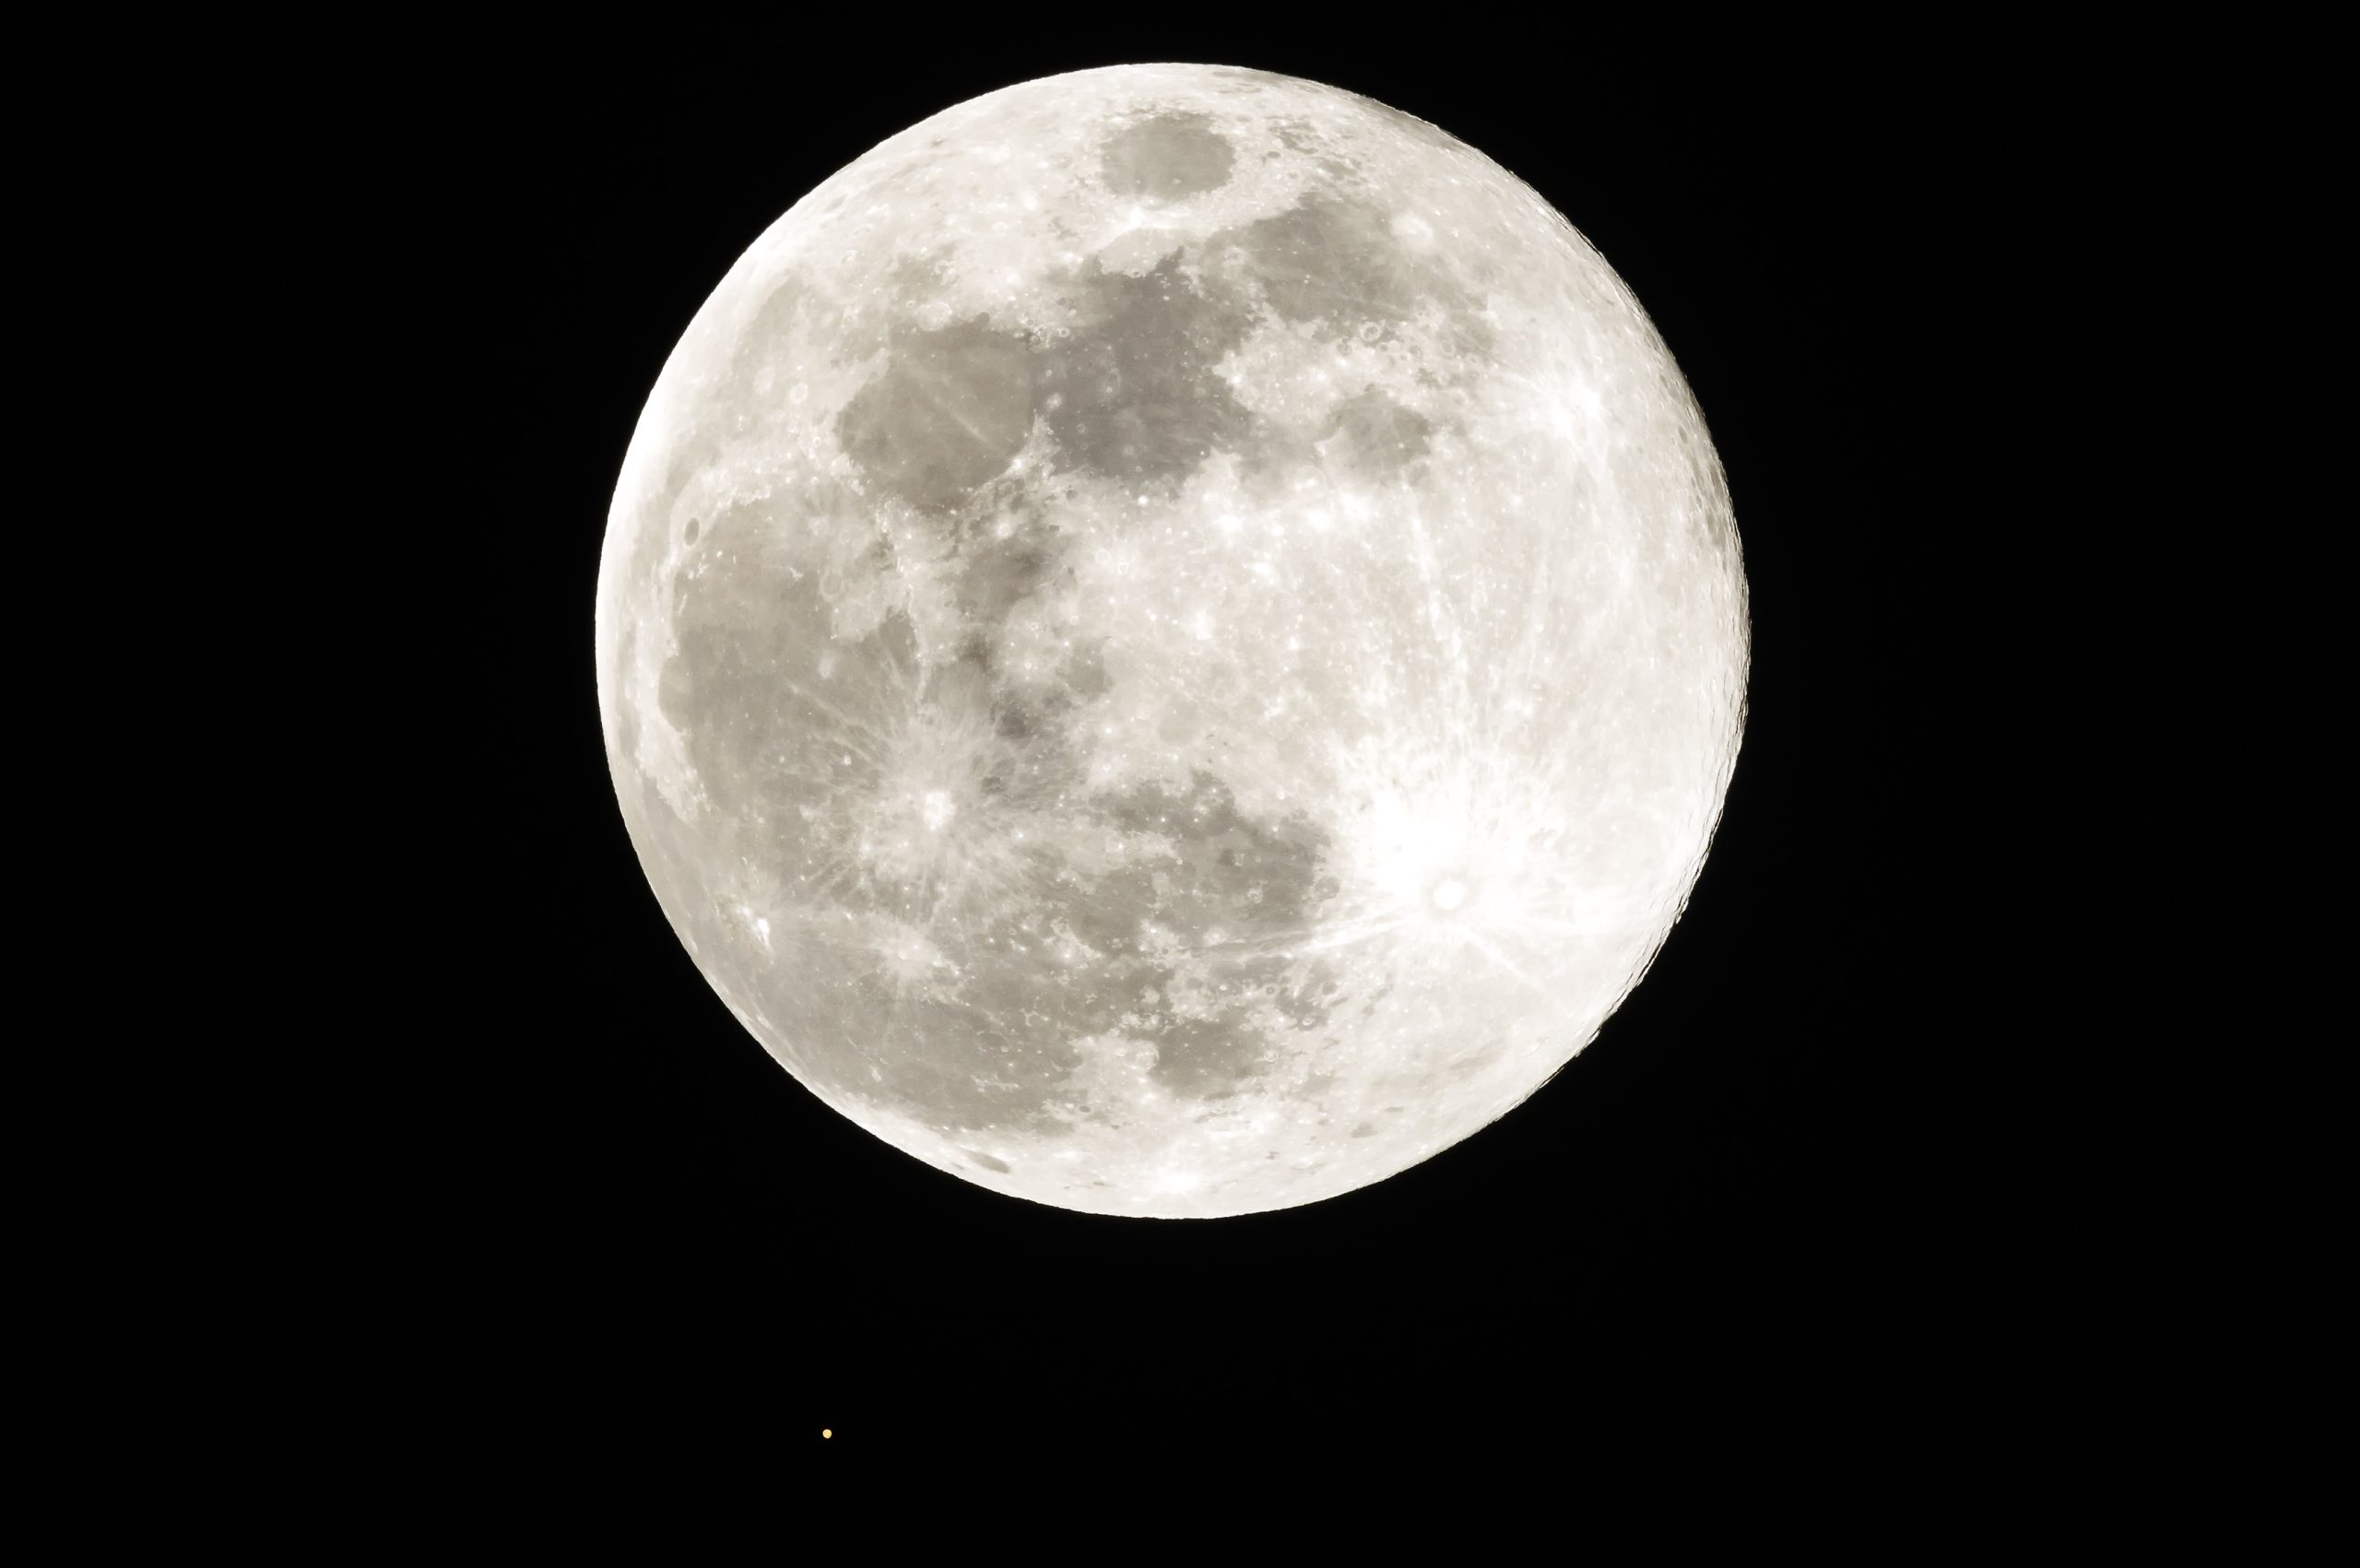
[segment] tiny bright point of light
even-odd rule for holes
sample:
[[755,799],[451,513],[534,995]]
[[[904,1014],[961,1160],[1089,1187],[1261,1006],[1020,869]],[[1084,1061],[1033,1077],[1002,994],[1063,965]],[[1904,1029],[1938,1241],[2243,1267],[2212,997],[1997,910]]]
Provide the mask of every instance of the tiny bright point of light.
[[1452,878],[1442,882],[1433,890],[1432,900],[1438,908],[1446,911],[1456,910],[1464,902],[1468,890],[1464,883]]
[[832,1429],[823,1428],[820,1434],[823,1439],[832,1439]]

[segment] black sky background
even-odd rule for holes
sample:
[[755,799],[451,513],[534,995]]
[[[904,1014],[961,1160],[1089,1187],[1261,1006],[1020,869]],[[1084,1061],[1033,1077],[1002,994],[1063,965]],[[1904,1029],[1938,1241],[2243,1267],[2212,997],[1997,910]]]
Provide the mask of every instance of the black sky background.
[[[1106,1503],[1154,1520],[1279,1507],[1359,1519],[1466,1500],[1564,1543],[1716,1539],[1900,1556],[2263,1537],[2323,1483],[2303,1433],[2323,1420],[2286,1188],[2250,1152],[2280,1138],[2284,1062],[2314,1041],[2289,992],[2330,961],[2301,864],[2332,733],[2328,666],[2281,642],[2329,618],[2325,513],[2285,488],[2330,428],[2279,365],[2317,331],[2298,300],[2324,219],[2315,38],[2054,35],[1958,18],[1886,33],[1464,18],[1465,39],[1268,20],[948,32],[907,16],[810,31],[671,12],[533,34],[335,23],[263,9],[130,43],[86,37],[57,56],[83,85],[81,120],[37,161],[70,213],[49,253],[88,304],[64,416],[106,494],[115,588],[90,614],[115,743],[153,758],[113,818],[119,889],[177,932],[89,995],[92,1049],[138,1038],[110,1102],[135,1185],[99,1246],[141,1281],[99,1315],[112,1421],[91,1460],[141,1483],[118,1527],[252,1541],[267,1560],[733,1561],[836,1528],[890,1535],[982,1474],[1013,1477],[994,1511],[949,1514],[978,1546],[1084,1540],[1071,1511]],[[1755,614],[1751,721],[1720,834],[1687,914],[1646,982],[1575,1065],[1505,1121],[1391,1182],[1308,1208],[1210,1223],[1118,1222],[1010,1201],[921,1166],[836,1117],[774,1066],[702,984],[655,905],[614,806],[596,713],[589,617],[607,501],[640,407],[677,335],[738,253],[802,193],[887,136],[977,92],[1069,68],[1172,57],[1259,66],[1345,86],[1443,125],[1533,184],[1600,249],[1652,312],[1704,406],[1734,490]]]

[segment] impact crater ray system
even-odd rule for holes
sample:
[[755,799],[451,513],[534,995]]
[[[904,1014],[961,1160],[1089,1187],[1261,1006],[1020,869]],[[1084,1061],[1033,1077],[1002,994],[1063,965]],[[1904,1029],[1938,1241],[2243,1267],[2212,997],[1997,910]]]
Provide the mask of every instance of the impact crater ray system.
[[1041,1203],[1119,1216],[1220,1216],[1303,1205],[1378,1182],[1469,1136],[1527,1099],[1592,1039],[1662,946],[1704,862],[1740,746],[1748,658],[1746,587],[1728,488],[1698,407],[1647,315],[1598,253],[1526,184],[1435,126],[1342,90],[1243,68],[1154,65],[1030,81],[956,106],[879,145],[796,203],[732,268],[687,328],[643,408],[612,501],[596,595],[596,663],[603,729],[620,804],[652,889],[698,967],[742,1024],[813,1094],[892,1146],[974,1184]]

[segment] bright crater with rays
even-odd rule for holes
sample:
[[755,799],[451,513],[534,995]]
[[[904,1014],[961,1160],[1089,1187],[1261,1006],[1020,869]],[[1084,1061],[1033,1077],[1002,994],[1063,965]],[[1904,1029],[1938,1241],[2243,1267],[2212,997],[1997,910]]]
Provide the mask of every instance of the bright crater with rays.
[[1749,640],[1741,554],[1719,465],[1691,393],[1639,305],[1595,251],[1525,185],[1439,129],[1347,92],[1243,69],[1140,65],[1051,77],[965,102],[880,145],[794,206],[726,275],[670,356],[635,431],[609,517],[596,610],[601,719],[621,808],[654,891],[698,966],[741,1022],[813,1093],[895,1147],[976,1184],[1049,1205],[1128,1216],[1217,1216],[1304,1204],[1377,1182],[1478,1131],[1528,1097],[1591,1040],[1661,947],[1705,859],[1740,743]]

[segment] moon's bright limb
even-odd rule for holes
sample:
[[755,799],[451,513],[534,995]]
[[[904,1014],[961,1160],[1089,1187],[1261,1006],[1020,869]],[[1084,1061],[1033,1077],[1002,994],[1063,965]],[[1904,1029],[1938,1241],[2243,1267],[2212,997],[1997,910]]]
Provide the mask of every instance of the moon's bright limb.
[[1684,380],[1632,294],[1568,224],[1514,177],[1434,127],[1341,90],[1247,70],[1164,65],[1092,71],[1025,84],[962,104],[880,145],[799,202],[728,273],[672,353],[636,430],[609,516],[596,613],[601,715],[622,812],[662,907],[734,1014],[815,1094],[901,1149],[985,1187],[1065,1208],[1125,1215],[1218,1216],[1304,1204],[1380,1180],[1468,1136],[1523,1101],[1591,1039],[1663,943],[1704,860],[1740,743],[1749,638],[1740,551],[1720,466]]

